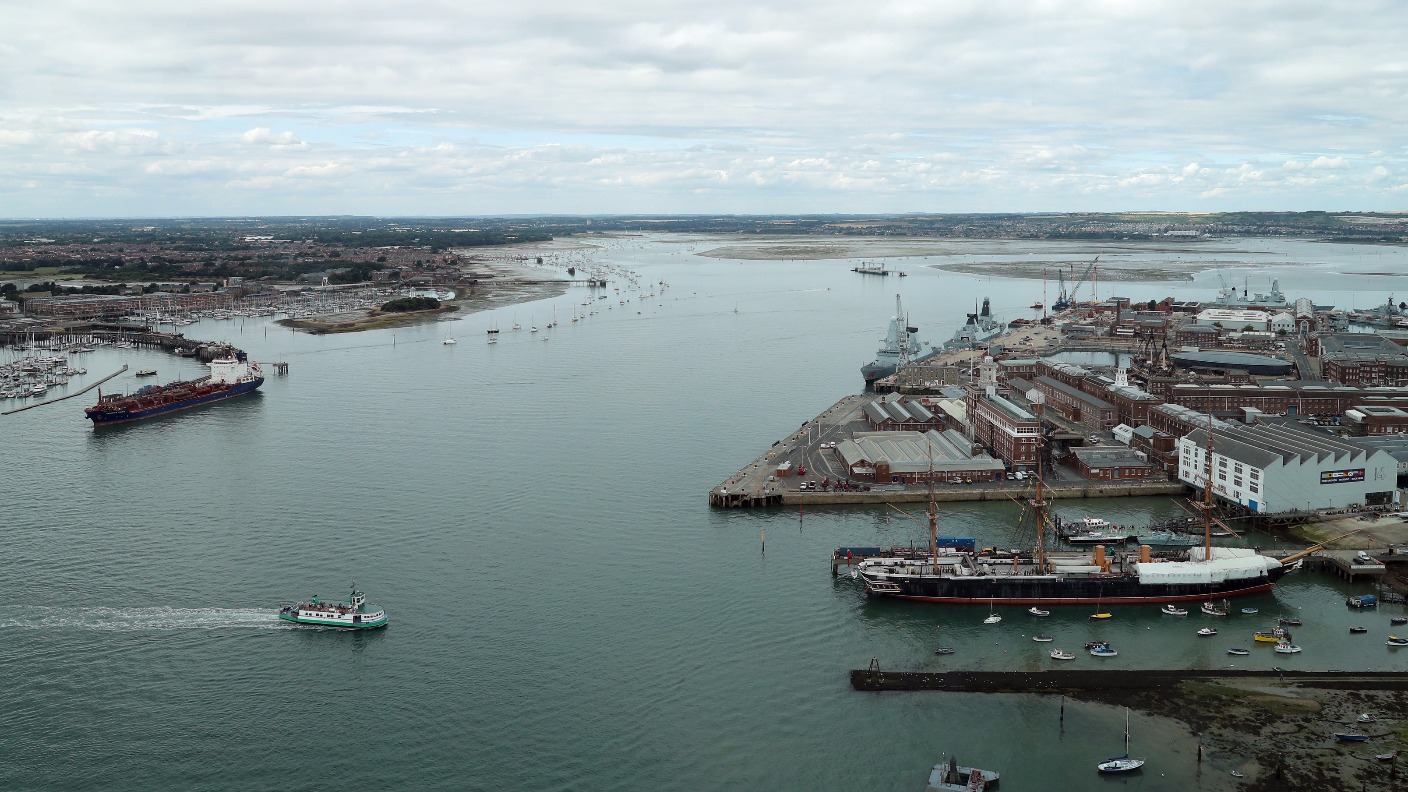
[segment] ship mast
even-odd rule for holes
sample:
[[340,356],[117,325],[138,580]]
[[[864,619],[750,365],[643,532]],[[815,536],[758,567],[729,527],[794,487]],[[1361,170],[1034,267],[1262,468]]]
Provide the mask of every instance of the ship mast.
[[1033,496],[1029,503],[1036,520],[1036,544],[1035,559],[1037,566],[1037,574],[1045,574],[1047,565],[1045,549],[1045,530],[1047,518],[1045,509],[1048,503],[1044,496],[1044,476],[1043,457],[1044,437],[1042,429],[1043,400],[1037,400],[1032,403],[1032,411],[1038,420],[1036,452],[1036,480]]
[[926,437],[929,454],[928,487],[929,502],[927,515],[931,538],[931,550],[934,573],[938,574],[937,535],[937,506],[934,489],[934,474],[933,463],[932,440]]
[[1210,411],[1208,417],[1207,441],[1205,451],[1206,463],[1203,501],[1196,505],[1202,511],[1204,527],[1204,561],[1210,561],[1212,557],[1211,552],[1211,526],[1213,505],[1212,488],[1213,466],[1212,462],[1213,446],[1213,419]]
[[1044,499],[1042,458],[1040,442],[1038,444],[1036,484],[1033,497],[1029,502],[1036,520],[1036,551],[1037,573],[1043,575],[1046,571],[1047,562],[1045,551],[1044,531],[1046,520],[1045,506],[1049,503]]

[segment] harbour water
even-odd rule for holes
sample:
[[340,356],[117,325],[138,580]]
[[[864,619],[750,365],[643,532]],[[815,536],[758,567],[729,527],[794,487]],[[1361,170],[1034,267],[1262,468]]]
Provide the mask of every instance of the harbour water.
[[[1061,609],[1039,624],[1014,608],[999,625],[982,626],[983,610],[868,601],[853,581],[831,577],[827,558],[835,545],[918,541],[924,530],[893,510],[709,511],[705,491],[860,383],[899,289],[926,341],[947,338],[974,300],[990,294],[1001,319],[1026,314],[1042,283],[939,271],[939,255],[886,260],[910,277],[873,278],[849,272],[867,253],[830,261],[701,258],[727,239],[638,237],[603,241],[597,260],[634,269],[649,286],[591,302],[596,315],[570,324],[588,290],[437,324],[347,335],[306,336],[254,318],[184,327],[192,338],[230,341],[261,361],[288,360],[291,370],[248,398],[150,421],[95,431],[81,415],[96,394],[0,418],[5,487],[0,664],[7,671],[0,789],[137,790],[164,788],[249,789],[917,789],[944,754],[1003,773],[1003,789],[1080,788],[1094,777],[1093,763],[1122,752],[1123,712],[1070,702],[1033,696],[854,694],[845,673],[876,658],[889,668],[1043,668],[1052,645],[1076,651],[1091,637],[1109,638],[1121,655],[1105,662],[1083,655],[1066,666],[1403,668],[1408,659],[1382,645],[1395,605],[1362,615],[1344,609],[1345,583],[1293,574],[1272,595],[1233,603],[1261,611],[1218,620],[1218,638],[1193,635],[1210,618],[1117,608],[1107,624]],[[1253,267],[1295,297],[1314,286],[1318,302],[1382,303],[1395,277],[1340,272],[1408,273],[1402,254],[1352,246],[1256,241]],[[1215,755],[1198,768],[1195,738],[1175,723],[1135,714],[1132,745],[1150,764],[1120,785],[1150,790],[1229,789],[1237,757]],[[355,634],[290,626],[275,617],[279,601],[345,594],[354,580],[392,619],[388,630]],[[943,530],[1004,546],[1023,541],[1011,503],[946,504]],[[108,346],[83,357],[91,379],[120,367],[156,368],[162,381],[201,374],[196,362]],[[1168,499],[1058,502],[1062,514],[1134,525],[1180,512]],[[1249,637],[1283,613],[1301,616],[1300,656],[1274,656]],[[1134,299],[1215,292],[1213,282],[1124,284]],[[1077,258],[1069,249],[1025,243],[1037,255]],[[530,335],[529,323],[545,324],[556,308],[559,327]],[[1224,655],[1230,644],[1253,648],[1245,659]],[[483,343],[491,323],[503,328],[497,345]],[[1035,631],[1056,635],[1055,645],[1031,642]],[[104,386],[135,388],[131,375]],[[935,657],[940,641],[958,652]]]

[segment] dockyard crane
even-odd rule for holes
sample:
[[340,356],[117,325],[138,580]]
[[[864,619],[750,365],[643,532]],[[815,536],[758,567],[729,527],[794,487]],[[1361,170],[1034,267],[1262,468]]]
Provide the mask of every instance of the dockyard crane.
[[1070,306],[1070,299],[1067,292],[1063,271],[1058,270],[1059,295],[1057,299],[1052,305],[1053,309],[1059,311],[1064,310]]
[[[1080,278],[1072,288],[1070,293],[1069,302],[1074,303],[1079,290],[1090,277],[1098,261],[1099,256],[1097,255],[1087,268]],[[1092,302],[1094,299],[1093,288],[1092,290]]]

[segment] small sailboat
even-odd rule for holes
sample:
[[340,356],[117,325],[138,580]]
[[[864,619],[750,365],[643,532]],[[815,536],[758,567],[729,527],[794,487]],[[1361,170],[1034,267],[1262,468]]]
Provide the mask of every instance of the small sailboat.
[[1244,656],[1249,655],[1249,650],[1242,648],[1235,647],[1227,649],[1227,653],[1230,655],[1239,656]]
[[1055,660],[1074,660],[1076,656],[1059,648],[1057,648],[1050,652],[1050,657]]
[[1347,732],[1334,732],[1333,735],[1337,741],[1346,742],[1367,742],[1368,736],[1357,730],[1357,728],[1351,727]]
[[983,624],[998,624],[1002,619],[1001,615],[997,615],[993,609],[993,604],[990,598],[990,615],[984,619]]
[[1166,604],[1161,609],[1161,613],[1165,615],[1176,616],[1187,616],[1188,612],[1186,609],[1180,608],[1172,604]]
[[1100,599],[1097,595],[1095,606],[1095,612],[1089,616],[1089,619],[1094,620],[1103,620],[1111,618],[1112,614],[1101,609]]
[[493,323],[485,332],[490,335],[495,335],[499,333],[499,329],[497,323]]
[[1143,767],[1146,759],[1130,757],[1129,752],[1130,731],[1129,724],[1129,708],[1126,709],[1125,747],[1126,753],[1119,757],[1112,758],[1097,764],[1097,771],[1104,773],[1123,773],[1136,771]]
[[1028,614],[1039,617],[1045,617],[1050,615],[1050,611],[1040,609],[1034,606],[1028,609]]
[[487,342],[489,344],[497,344],[498,340],[496,336],[489,336]]
[[457,344],[457,340],[452,337],[450,337],[443,340],[442,343],[444,345],[452,345]]

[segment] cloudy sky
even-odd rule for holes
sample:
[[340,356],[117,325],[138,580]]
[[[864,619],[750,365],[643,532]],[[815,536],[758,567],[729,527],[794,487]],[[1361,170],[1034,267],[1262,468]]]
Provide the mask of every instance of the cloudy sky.
[[1402,1],[1302,2],[903,0],[613,0],[609,2],[182,0],[0,0],[0,217],[149,216],[313,214],[458,215],[525,213],[822,213],[1289,209],[1392,210],[1408,208],[1408,5]]

